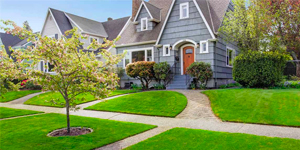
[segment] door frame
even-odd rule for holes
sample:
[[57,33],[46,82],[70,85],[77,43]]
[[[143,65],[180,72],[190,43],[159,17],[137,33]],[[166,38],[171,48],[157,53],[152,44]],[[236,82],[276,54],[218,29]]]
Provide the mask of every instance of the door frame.
[[196,49],[197,49],[194,44],[186,44],[182,46],[181,46],[180,50],[181,58],[181,75],[184,75],[183,70],[184,70],[183,61],[183,49],[188,46],[194,47],[194,62],[196,62]]

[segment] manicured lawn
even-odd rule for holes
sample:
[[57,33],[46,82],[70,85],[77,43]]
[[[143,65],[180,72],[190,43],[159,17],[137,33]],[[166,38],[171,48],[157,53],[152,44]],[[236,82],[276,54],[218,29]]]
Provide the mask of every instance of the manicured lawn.
[[[47,92],[49,93],[44,93],[40,95],[34,97],[26,101],[24,104],[33,105],[45,106],[58,107],[62,108],[66,106],[58,105],[61,104],[65,104],[65,100],[63,98],[60,93],[56,92],[55,93],[51,92]],[[93,95],[89,94],[80,94],[82,95],[78,95],[77,98],[85,98],[85,100],[83,101],[80,100],[76,101],[76,104],[80,104],[97,100]],[[135,90],[115,90],[117,91],[113,91],[109,96],[113,96],[125,94],[130,93],[139,92]],[[51,103],[52,98],[53,99],[59,99],[59,103],[55,104]]]
[[16,109],[1,107],[0,108],[0,119],[13,117],[20,116],[28,115],[33,114],[43,113],[44,112],[32,111],[30,110]]
[[273,149],[278,149],[293,150],[299,149],[300,145],[300,140],[279,138],[272,138],[268,137],[251,135],[247,134],[232,133],[218,132],[202,130],[191,129],[179,128],[174,128],[144,141],[132,146],[127,148],[127,150],[164,150],[168,149],[177,150],[191,149],[200,150],[209,150],[213,149],[226,150],[244,150]]
[[213,111],[216,115],[224,121],[229,121],[250,123],[271,124],[275,125],[296,126],[300,126],[300,89],[227,89],[225,90],[216,90],[204,91],[203,93],[209,97]]
[[181,112],[183,111],[187,104],[187,100],[185,96],[182,94],[177,92],[169,91],[152,91],[150,92],[145,92],[132,94],[120,97],[114,99],[99,103],[95,105],[86,108],[86,109],[104,111],[120,112],[138,114],[157,116],[175,117],[177,115]]
[[30,94],[41,92],[40,90],[25,90],[23,91],[14,91],[8,92],[3,95],[3,97],[0,96],[0,102],[8,102],[22,97],[26,96]]
[[79,136],[65,137],[48,137],[47,134],[54,130],[66,127],[66,116],[59,114],[44,114],[42,115],[32,116],[26,117],[0,121],[0,137],[0,149],[7,150],[14,150],[18,149],[27,150],[52,150],[65,149],[88,150],[103,146],[148,130],[153,128],[156,126],[149,125],[114,121],[92,118],[83,117],[75,116],[71,116],[71,127],[88,127],[93,129],[93,132],[89,134]]

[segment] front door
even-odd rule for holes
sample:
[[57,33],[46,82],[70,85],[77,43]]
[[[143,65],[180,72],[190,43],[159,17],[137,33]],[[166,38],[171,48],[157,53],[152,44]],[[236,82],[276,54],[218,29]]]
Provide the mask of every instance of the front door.
[[194,55],[194,47],[190,46],[186,46],[188,47],[183,48],[183,70],[184,72],[182,73],[186,74],[187,68],[195,61],[194,58],[195,60]]

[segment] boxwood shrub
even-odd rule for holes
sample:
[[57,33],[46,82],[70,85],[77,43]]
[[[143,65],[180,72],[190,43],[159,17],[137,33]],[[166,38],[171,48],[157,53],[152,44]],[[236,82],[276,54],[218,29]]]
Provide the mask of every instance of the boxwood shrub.
[[273,86],[281,81],[283,77],[283,72],[287,61],[289,57],[288,55],[276,52],[264,52],[254,51],[250,51],[248,52],[237,56],[234,62],[233,69],[233,79],[237,82],[246,87],[269,87]]

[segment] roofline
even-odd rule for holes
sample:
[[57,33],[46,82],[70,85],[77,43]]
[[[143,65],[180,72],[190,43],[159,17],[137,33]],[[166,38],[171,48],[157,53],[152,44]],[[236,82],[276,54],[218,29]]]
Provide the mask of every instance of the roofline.
[[119,48],[122,47],[133,46],[147,44],[155,43],[157,40],[153,40],[149,41],[139,42],[127,44],[122,45],[118,45],[115,47]]
[[197,0],[193,0],[193,1],[196,6],[196,7],[198,10],[200,14],[204,21],[204,22],[206,25],[213,39],[215,39],[216,38],[214,34],[209,26],[209,25],[201,10],[197,2],[195,1]]
[[155,45],[159,45],[158,44],[161,38],[163,32],[168,20],[173,7],[174,7],[175,1],[176,0],[173,0],[173,1],[170,8],[169,9],[167,16],[162,27],[159,35]]
[[207,5],[210,17],[210,20],[212,24],[213,32],[216,33],[214,26],[214,24],[212,18],[211,12],[209,4],[210,3],[206,0]]
[[[229,2],[227,6],[227,10],[226,8],[225,13],[224,12],[221,20],[222,20],[222,21],[219,26],[218,29],[220,28],[224,20],[224,18],[228,9],[229,9],[229,6],[231,2],[231,0],[229,0]],[[218,30],[216,33],[218,34]]]
[[108,38],[105,36],[101,35],[88,32],[84,31],[81,31],[81,33],[83,33],[94,36],[100,36],[98,37]]
[[60,29],[53,14],[50,8],[49,7],[49,11],[52,16],[55,23],[58,29],[60,34],[63,35],[63,34]]
[[140,5],[138,12],[137,12],[133,22],[135,22],[137,18],[139,13],[140,13],[142,6],[143,6],[143,4],[151,18],[152,19],[153,19],[152,15],[145,4],[143,0],[142,3]]
[[66,12],[64,12],[64,13],[69,20],[72,20],[70,21],[76,25],[76,27],[77,27],[82,31],[83,31],[80,27],[80,26],[75,23],[71,18],[71,17],[68,16]]
[[[128,26],[132,17],[129,17],[129,18],[126,23],[123,27],[119,34],[118,35],[118,36],[122,36],[121,35],[125,30]],[[110,46],[107,50],[107,51],[111,51],[109,50],[114,46]]]

